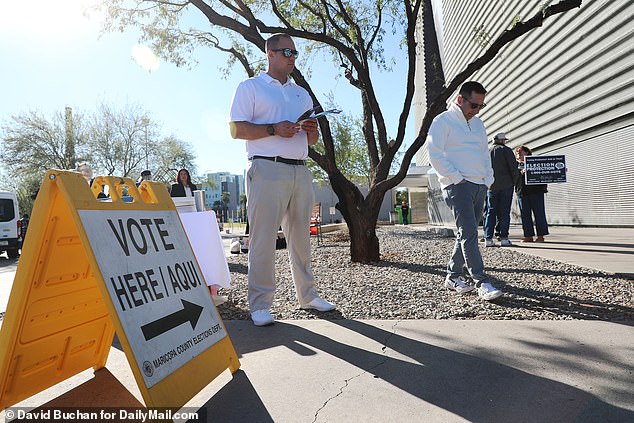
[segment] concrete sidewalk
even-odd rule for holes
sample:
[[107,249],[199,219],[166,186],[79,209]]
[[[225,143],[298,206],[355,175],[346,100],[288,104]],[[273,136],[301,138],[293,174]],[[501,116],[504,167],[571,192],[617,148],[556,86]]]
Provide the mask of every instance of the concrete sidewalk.
[[634,390],[634,367],[630,359],[634,327],[598,322],[418,321],[317,321],[280,322],[269,328],[256,328],[248,322],[228,322],[228,330],[241,357],[242,370],[204,405],[218,421],[337,422],[418,422],[422,421],[441,422],[476,421],[494,422],[634,421],[634,404],[631,394]]
[[511,239],[515,244],[514,248],[521,252],[576,265],[604,271],[610,273],[620,274],[634,278],[634,228],[582,228],[558,226],[551,226],[550,230],[551,234],[545,237],[546,243],[521,243],[522,235],[521,228],[512,228],[511,233]]
[[[241,370],[232,376],[226,371],[193,399],[187,406],[203,408],[209,422],[421,422],[523,422],[617,422],[634,421],[634,365],[633,360],[634,322],[563,321],[410,320],[406,321],[302,320],[298,321],[279,321],[271,327],[257,328],[249,321],[226,321],[226,327],[241,361]],[[634,275],[634,229],[553,227],[545,244],[520,244],[521,230],[513,227],[511,235],[517,251],[614,273]],[[18,404],[25,407],[54,406],[140,406],[142,400],[123,351],[113,346],[106,367],[95,375],[89,370]],[[8,280],[11,265],[3,267],[3,279]]]
[[[226,325],[241,362],[241,369],[232,376],[226,371],[188,403],[187,407],[200,407],[209,422],[466,422],[634,422],[634,365],[631,360],[634,327],[615,323],[579,321],[342,321],[304,320],[278,322],[271,327],[257,328],[247,321],[227,321]],[[30,407],[115,406],[140,406],[141,397],[122,351],[112,348],[107,365],[94,379],[88,370],[66,382],[64,388],[79,385],[64,393],[61,386],[35,396],[19,405]]]
[[[513,247],[507,247],[527,254],[619,275],[634,279],[634,228],[608,228],[553,226],[549,228],[550,232],[544,243],[525,243],[521,241],[523,236],[521,226],[513,225],[510,229],[509,239],[514,243]],[[428,224],[415,224],[410,226],[423,230],[446,231],[454,228],[426,225]],[[499,241],[495,240],[496,246],[499,247]],[[482,228],[480,228],[480,236],[482,236]]]

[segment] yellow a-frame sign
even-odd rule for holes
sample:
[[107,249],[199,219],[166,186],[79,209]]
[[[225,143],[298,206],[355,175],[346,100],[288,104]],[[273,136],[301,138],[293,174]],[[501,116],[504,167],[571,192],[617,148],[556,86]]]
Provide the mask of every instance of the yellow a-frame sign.
[[[161,184],[145,181],[137,188],[131,178],[97,177],[91,190],[79,173],[69,171],[49,170],[37,197],[0,334],[0,410],[5,408],[91,367],[97,370],[104,367],[116,330],[146,405],[150,407],[179,408],[228,367],[233,374],[241,365],[210,295],[175,208],[166,189]],[[96,199],[104,186],[108,186],[110,198],[103,200]]]

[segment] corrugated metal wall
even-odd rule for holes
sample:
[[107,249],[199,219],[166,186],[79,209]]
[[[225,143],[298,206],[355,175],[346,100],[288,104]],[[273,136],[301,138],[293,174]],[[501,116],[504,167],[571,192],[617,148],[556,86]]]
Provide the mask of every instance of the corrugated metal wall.
[[[483,83],[489,92],[486,101],[488,105],[481,114],[490,135],[503,130],[511,137],[510,147],[526,143],[537,154],[566,154],[569,183],[551,186],[547,202],[549,221],[557,224],[620,225],[634,226],[634,163],[629,157],[634,146],[634,2],[622,0],[584,0],[582,7],[548,19],[544,25],[504,48],[492,62],[471,78]],[[442,14],[444,59],[443,64],[448,81],[485,50],[487,35],[494,39],[518,16],[523,20],[531,17],[538,9],[542,0],[495,2],[485,1],[442,0]],[[423,165],[424,155],[419,155],[417,164]]]
[[[547,196],[548,219],[551,224],[605,225],[616,226],[632,225],[634,221],[634,162],[632,154],[634,146],[634,125],[603,134],[596,137],[549,151],[545,151],[544,154],[566,154],[567,178],[572,182],[563,184],[550,184]],[[630,143],[624,143],[628,138]]]

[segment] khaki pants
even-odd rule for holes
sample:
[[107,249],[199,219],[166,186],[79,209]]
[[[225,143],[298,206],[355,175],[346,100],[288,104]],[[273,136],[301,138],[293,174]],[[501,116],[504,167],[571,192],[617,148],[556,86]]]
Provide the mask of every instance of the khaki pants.
[[275,277],[275,244],[280,224],[286,237],[292,275],[296,290],[297,298],[300,304],[305,304],[317,297],[311,266],[309,229],[314,197],[312,186],[312,174],[306,166],[287,164],[259,159],[254,159],[250,164],[246,181],[250,244],[249,249],[248,284],[248,301],[251,312],[264,309],[268,310],[272,305],[276,286]]

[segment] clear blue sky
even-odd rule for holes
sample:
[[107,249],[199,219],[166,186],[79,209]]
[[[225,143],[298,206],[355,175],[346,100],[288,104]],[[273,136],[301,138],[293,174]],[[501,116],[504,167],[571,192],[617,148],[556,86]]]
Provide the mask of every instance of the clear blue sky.
[[[138,43],[139,33],[134,29],[121,33],[99,34],[100,23],[97,17],[88,18],[82,14],[83,6],[95,0],[33,0],[4,2],[0,16],[0,88],[0,121],[5,122],[12,116],[35,110],[48,118],[68,105],[76,112],[92,114],[101,101],[119,110],[127,104],[140,106],[162,125],[162,136],[173,135],[193,146],[199,173],[224,171],[241,174],[246,164],[243,141],[231,139],[228,133],[228,111],[235,86],[246,76],[237,66],[229,79],[222,79],[219,69],[226,61],[226,56],[210,49],[198,49],[195,57],[200,63],[191,69],[178,68],[167,62],[152,62],[152,57]],[[321,102],[325,103],[327,94],[332,91],[339,108],[359,114],[358,92],[350,87],[345,79],[336,79],[333,73],[336,69],[331,62],[318,63],[316,59],[312,63],[313,75],[309,80]],[[405,75],[403,67],[396,66],[395,72],[376,75],[375,82],[391,136],[395,136],[404,91]],[[405,144],[410,145],[413,139],[413,124],[410,118]]]

